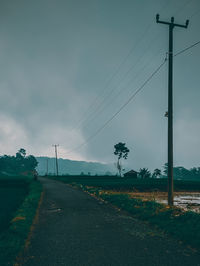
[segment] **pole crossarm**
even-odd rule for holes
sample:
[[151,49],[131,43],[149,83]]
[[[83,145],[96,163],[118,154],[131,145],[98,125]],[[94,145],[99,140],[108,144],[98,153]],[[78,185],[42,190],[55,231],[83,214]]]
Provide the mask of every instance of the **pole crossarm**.
[[178,27],[187,28],[189,24],[189,20],[186,20],[185,25],[181,25],[181,24],[174,23],[174,17],[171,17],[171,22],[168,22],[162,21],[158,18],[160,18],[160,16],[158,13],[156,16],[156,22],[162,24],[170,25],[174,27]]

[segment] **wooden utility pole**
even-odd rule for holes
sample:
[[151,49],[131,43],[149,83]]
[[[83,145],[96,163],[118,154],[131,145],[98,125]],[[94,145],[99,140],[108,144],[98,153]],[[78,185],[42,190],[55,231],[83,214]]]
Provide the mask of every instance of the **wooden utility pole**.
[[55,153],[56,167],[56,173],[58,177],[58,165],[57,152],[57,148],[59,145],[60,144],[56,144],[51,146],[55,147]]
[[47,166],[46,173],[47,177],[48,175],[48,157],[46,163],[47,163],[46,166]]
[[182,25],[174,23],[174,17],[171,17],[171,21],[170,22],[160,21],[159,18],[159,14],[157,14],[156,17],[156,22],[158,23],[165,24],[169,26],[169,42],[168,63],[168,117],[168,168],[168,204],[169,206],[173,206],[174,199],[173,194],[173,189],[174,191],[173,184],[173,31],[174,27],[178,27],[187,28],[189,23],[189,19],[188,21],[187,19],[185,25]]

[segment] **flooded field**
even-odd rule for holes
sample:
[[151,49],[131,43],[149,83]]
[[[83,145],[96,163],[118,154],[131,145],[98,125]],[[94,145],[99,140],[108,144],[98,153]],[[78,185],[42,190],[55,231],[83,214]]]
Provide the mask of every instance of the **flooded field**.
[[[189,210],[194,211],[200,213],[200,193],[196,193],[192,194],[190,192],[189,194],[177,195],[174,198],[174,205],[183,208],[185,210]],[[160,202],[158,198],[158,200],[159,202],[167,204],[167,200],[160,200]]]
[[[179,207],[187,211],[189,210],[192,211],[199,213],[200,213],[200,192],[176,192],[174,195],[174,205]],[[158,192],[150,193],[146,192],[146,193],[135,192],[133,193],[128,193],[131,197],[136,198],[140,198],[143,200],[154,200],[161,203],[167,204],[167,193],[165,192]]]

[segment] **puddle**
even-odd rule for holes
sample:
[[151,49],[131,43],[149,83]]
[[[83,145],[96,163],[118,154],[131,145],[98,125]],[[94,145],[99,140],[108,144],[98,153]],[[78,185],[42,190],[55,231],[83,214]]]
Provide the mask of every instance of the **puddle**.
[[[174,205],[179,207],[185,210],[188,210],[193,211],[199,213],[200,213],[200,193],[193,193],[191,194],[187,193],[189,194],[175,195],[174,200]],[[155,198],[156,201],[162,203],[167,204],[167,199],[163,199]]]
[[[187,211],[193,211],[199,213],[200,213],[200,193],[198,192],[175,192],[174,197],[174,205],[183,209]],[[167,203],[167,193],[165,192],[130,192],[132,193],[128,193],[131,197],[136,198],[140,198],[145,201],[146,200],[154,200],[160,203],[168,204]]]

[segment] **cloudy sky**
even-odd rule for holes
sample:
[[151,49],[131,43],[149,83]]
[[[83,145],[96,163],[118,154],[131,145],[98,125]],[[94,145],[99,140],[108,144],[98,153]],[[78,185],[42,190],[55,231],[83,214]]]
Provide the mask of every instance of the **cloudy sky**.
[[[160,12],[160,19],[168,21],[174,15],[176,23],[184,24],[187,19],[191,20],[188,29],[174,28],[174,54],[200,40],[200,0],[54,0],[0,0],[0,148],[1,154],[14,154],[21,147],[25,148],[29,154],[54,156],[53,144],[59,144],[58,152],[60,157],[78,160],[96,161],[113,163],[115,159],[113,153],[113,145],[119,142],[125,142],[130,151],[127,163],[132,168],[148,167],[151,169],[162,166],[167,160],[167,118],[163,117],[167,109],[167,62],[143,89],[137,95],[103,130],[99,131],[104,125],[148,78],[165,59],[168,48],[168,26],[155,23],[155,15]],[[187,167],[200,166],[200,104],[200,70],[199,66],[200,44],[174,58],[174,164]]]

